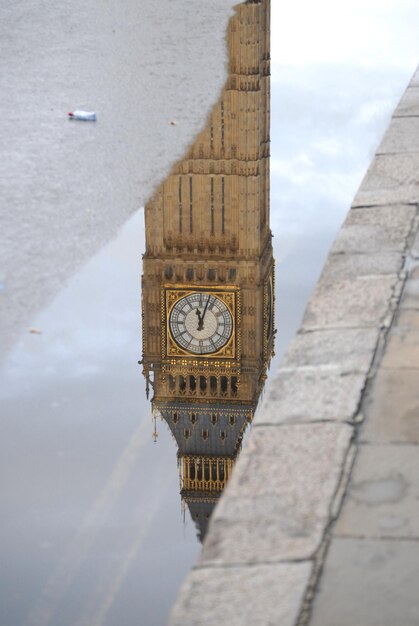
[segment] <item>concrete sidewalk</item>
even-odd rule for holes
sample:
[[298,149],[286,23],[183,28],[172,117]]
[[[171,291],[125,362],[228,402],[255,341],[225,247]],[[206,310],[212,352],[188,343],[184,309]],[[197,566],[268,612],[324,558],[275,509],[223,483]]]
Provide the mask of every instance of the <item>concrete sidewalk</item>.
[[253,432],[213,518],[200,561],[185,582],[171,616],[171,625],[215,625],[224,622],[237,625],[346,626],[411,626],[419,624],[419,599],[416,582],[419,569],[419,458],[417,454],[419,439],[419,274],[419,190],[419,69],[404,95],[333,246],[320,279],[308,305],[302,324],[290,347],[255,420]]

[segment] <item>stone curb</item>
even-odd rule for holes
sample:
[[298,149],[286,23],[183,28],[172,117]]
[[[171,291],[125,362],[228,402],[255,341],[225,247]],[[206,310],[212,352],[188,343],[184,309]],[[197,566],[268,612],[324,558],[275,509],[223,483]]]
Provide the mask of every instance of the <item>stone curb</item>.
[[[389,331],[399,307],[403,286],[402,309],[419,308],[418,239],[414,240],[418,228],[419,178],[419,94],[418,71],[401,101],[334,243],[319,281],[309,301],[302,324],[270,386],[254,422],[254,429],[226,490],[212,518],[200,561],[185,581],[172,612],[170,624],[216,625],[226,620],[225,611],[233,605],[236,609],[230,623],[241,625],[276,623],[285,626],[301,626],[310,620],[311,608],[330,535],[331,524],[338,515],[355,454],[358,425],[364,418],[363,402],[385,352],[384,367],[401,367],[396,354],[386,352]],[[419,334],[414,343],[419,352]],[[392,335],[390,342],[402,341]],[[248,585],[254,579],[257,589]]]

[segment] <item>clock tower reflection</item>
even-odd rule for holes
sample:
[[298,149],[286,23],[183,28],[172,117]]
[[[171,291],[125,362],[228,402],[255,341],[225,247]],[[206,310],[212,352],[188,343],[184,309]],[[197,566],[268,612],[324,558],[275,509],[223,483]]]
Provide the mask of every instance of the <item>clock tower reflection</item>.
[[183,160],[176,165],[145,207],[146,249],[143,261],[142,295],[143,351],[142,363],[148,394],[151,388],[153,413],[166,421],[177,443],[182,500],[188,505],[202,541],[212,511],[229,478],[242,443],[243,435],[255,412],[273,350],[274,330],[274,267],[269,220],[269,0],[249,1],[238,6],[228,28],[229,76],[220,99],[213,109],[206,125]]

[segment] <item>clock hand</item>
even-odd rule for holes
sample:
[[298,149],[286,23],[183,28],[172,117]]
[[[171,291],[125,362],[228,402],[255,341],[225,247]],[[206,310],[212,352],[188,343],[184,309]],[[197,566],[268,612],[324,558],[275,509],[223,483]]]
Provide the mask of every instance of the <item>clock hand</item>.
[[209,296],[204,309],[203,314],[201,320],[202,318],[202,322],[203,322],[206,312],[209,302],[211,298],[211,296]]
[[211,301],[211,296],[208,296],[208,298],[207,302],[205,306],[204,313],[202,317],[203,320],[205,316],[205,314],[206,313],[209,303],[210,299]]
[[197,330],[199,331],[203,329],[203,317],[200,312],[199,309],[196,309],[195,312],[198,318],[198,325]]

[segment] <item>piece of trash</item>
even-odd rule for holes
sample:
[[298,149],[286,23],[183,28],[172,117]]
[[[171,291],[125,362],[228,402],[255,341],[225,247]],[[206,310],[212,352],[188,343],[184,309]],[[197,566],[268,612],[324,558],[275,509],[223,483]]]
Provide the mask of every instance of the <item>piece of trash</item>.
[[177,125],[177,122],[173,120],[171,122],[170,120],[170,125]]
[[68,115],[70,120],[91,121],[96,121],[96,113],[92,111],[93,112],[78,110],[73,111],[75,112],[69,112]]
[[34,334],[42,334],[42,331],[39,329],[35,328],[31,328],[29,331],[29,333]]

